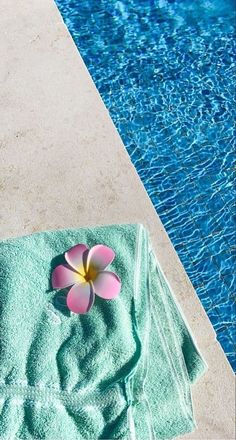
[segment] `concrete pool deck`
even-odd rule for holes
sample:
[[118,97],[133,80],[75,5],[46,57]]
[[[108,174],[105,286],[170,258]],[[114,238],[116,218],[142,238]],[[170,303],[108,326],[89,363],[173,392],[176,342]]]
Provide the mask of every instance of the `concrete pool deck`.
[[150,230],[154,248],[164,271],[182,308],[200,348],[209,366],[208,372],[193,388],[193,399],[198,428],[194,433],[183,437],[187,439],[219,440],[234,439],[234,374],[220,346],[216,340],[214,331],[140,180],[132,164],[120,138],[78,52],[65,26],[53,0],[9,1],[3,0],[0,5],[1,46],[0,91],[1,125],[0,137],[1,189],[1,238],[26,234],[47,229],[114,223],[141,222]]

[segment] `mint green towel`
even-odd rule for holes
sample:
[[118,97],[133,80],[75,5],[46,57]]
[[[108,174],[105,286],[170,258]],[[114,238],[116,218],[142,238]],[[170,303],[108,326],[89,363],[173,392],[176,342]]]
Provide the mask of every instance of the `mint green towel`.
[[[195,426],[191,400],[190,385],[205,371],[205,364],[200,355],[152,251],[147,232],[142,225],[118,225],[44,232],[0,242],[0,439],[44,440],[117,439],[131,440],[168,439],[194,430]],[[96,296],[95,303],[87,315],[78,315],[70,312],[65,301],[67,290],[52,290],[50,279],[52,270],[64,260],[64,252],[77,243],[85,243],[89,248],[97,244],[104,244],[115,250],[116,256],[109,268],[120,277],[122,284],[120,295],[115,300],[105,300]]]

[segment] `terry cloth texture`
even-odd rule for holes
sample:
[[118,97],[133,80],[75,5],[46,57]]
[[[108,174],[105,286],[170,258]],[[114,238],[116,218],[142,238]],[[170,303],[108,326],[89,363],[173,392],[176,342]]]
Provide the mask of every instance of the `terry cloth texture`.
[[[45,440],[77,440],[118,439],[131,440],[168,439],[194,430],[195,426],[191,400],[190,385],[205,371],[205,364],[196,346],[151,248],[147,232],[142,225],[130,224],[44,232],[0,242],[0,439]],[[115,250],[116,256],[109,268],[120,277],[122,284],[120,295],[115,300],[105,300],[96,296],[95,304],[87,315],[72,314],[66,306],[65,300],[67,291],[52,290],[50,282],[52,270],[64,261],[64,252],[77,243],[83,243],[90,247],[99,244],[105,244]]]

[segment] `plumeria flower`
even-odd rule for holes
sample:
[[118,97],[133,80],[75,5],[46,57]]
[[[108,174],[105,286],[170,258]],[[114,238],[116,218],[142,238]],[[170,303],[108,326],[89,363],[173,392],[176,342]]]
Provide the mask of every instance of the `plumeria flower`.
[[101,244],[93,246],[90,250],[83,244],[77,244],[65,253],[65,259],[68,264],[62,264],[56,267],[52,274],[52,285],[54,289],[60,289],[72,286],[69,291],[67,297],[67,305],[70,310],[75,313],[83,314],[88,312],[94,303],[95,294],[104,299],[112,299],[118,296],[121,288],[121,282],[118,276],[113,272],[106,270],[107,266],[113,261],[115,254],[111,248]]

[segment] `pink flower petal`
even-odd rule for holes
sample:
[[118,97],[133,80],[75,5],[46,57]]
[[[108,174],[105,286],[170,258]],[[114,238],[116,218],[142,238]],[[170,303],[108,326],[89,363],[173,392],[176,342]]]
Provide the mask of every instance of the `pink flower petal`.
[[115,255],[114,251],[110,248],[104,245],[99,244],[101,245],[96,245],[91,248],[88,254],[87,263],[87,271],[89,270],[91,265],[92,270],[101,271],[105,269],[113,260],[115,256]]
[[84,252],[88,249],[86,245],[82,244],[77,244],[66,252],[65,254],[65,258],[68,264],[81,274],[83,275],[85,274],[85,270],[84,269],[85,265],[83,260],[83,256]]
[[93,282],[94,292],[100,297],[106,299],[112,299],[116,297],[120,292],[121,286],[121,282],[119,278],[115,273],[108,271],[101,271],[103,272],[99,272],[96,278]]
[[52,274],[52,285],[54,289],[61,288],[61,289],[70,286],[74,284],[83,282],[84,278],[79,274],[66,265],[58,265],[54,270]]
[[67,305],[70,310],[75,313],[84,314],[88,312],[92,306],[94,301],[94,294],[91,286],[88,282],[86,282],[76,285],[74,285],[69,291],[67,297]]

